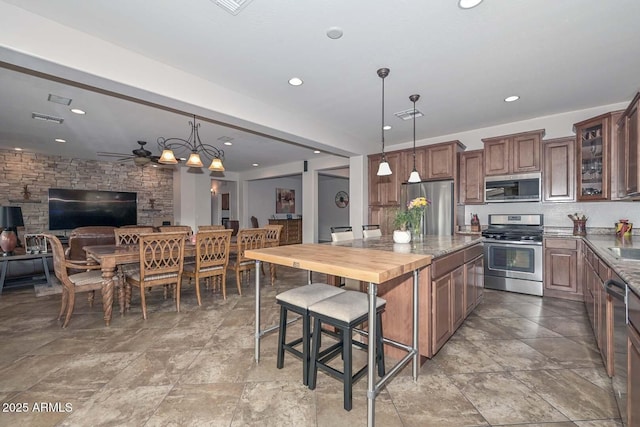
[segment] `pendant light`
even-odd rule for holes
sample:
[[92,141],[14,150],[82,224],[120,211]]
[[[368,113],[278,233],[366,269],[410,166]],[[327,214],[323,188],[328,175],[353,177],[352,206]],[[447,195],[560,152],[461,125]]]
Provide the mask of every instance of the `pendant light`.
[[377,174],[379,176],[387,176],[392,174],[392,172],[388,162],[387,163],[386,156],[384,150],[384,80],[388,75],[390,71],[388,68],[381,68],[376,71],[378,75],[382,80],[382,118],[381,129],[382,151],[382,155],[381,160]]
[[419,100],[420,96],[419,94],[415,94],[408,97],[413,103],[413,113],[412,111],[413,119],[413,169],[409,177],[408,182],[413,183],[420,182],[421,180],[420,176],[416,168],[416,137],[415,126],[416,112],[415,103]]

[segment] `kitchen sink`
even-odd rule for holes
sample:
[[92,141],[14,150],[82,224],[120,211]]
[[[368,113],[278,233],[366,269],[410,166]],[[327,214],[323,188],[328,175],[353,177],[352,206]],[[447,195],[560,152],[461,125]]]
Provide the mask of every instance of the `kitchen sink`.
[[640,260],[640,248],[629,248],[613,247],[609,247],[608,250],[617,258],[623,259],[627,259]]

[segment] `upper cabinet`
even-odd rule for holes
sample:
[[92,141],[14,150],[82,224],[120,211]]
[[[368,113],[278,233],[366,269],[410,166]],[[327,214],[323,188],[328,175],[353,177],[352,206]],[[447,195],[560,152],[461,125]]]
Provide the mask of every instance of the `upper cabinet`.
[[575,124],[577,147],[576,153],[577,173],[577,201],[585,201],[608,200],[610,196],[610,187],[611,181],[610,172],[612,147],[616,147],[617,133],[613,125],[620,116],[621,112],[611,112]]
[[640,93],[638,93],[618,120],[616,133],[617,141],[615,145],[617,149],[615,156],[616,165],[611,167],[618,180],[618,185],[616,195],[620,198],[628,196],[637,196],[639,191],[638,184],[640,177],[640,171],[638,167],[638,157],[640,154],[638,148],[640,144],[640,135],[638,131],[640,119],[638,109],[640,102]]
[[480,204],[484,202],[484,171],[483,154],[484,150],[473,150],[460,153],[459,180],[459,189],[460,203],[465,204]]
[[484,176],[501,175],[535,172],[541,170],[541,141],[544,135],[544,130],[538,130],[529,132],[482,139],[484,143]]
[[543,201],[575,201],[575,141],[575,137],[566,137],[543,141]]
[[[416,147],[416,169],[419,173],[422,181],[435,180],[453,179],[457,174],[457,154],[463,151],[465,147],[458,140],[454,141],[424,146]],[[402,151],[401,167],[404,172],[400,179],[400,182],[406,182],[413,169],[413,149]]]
[[457,173],[457,154],[466,148],[458,140],[449,142],[426,146],[425,167],[425,174],[421,176],[423,180],[431,180],[454,179]]
[[386,153],[386,158],[392,171],[392,175],[384,176],[378,176],[377,171],[381,158],[381,154],[369,155],[369,206],[400,205],[400,183],[406,179],[402,175],[404,168],[401,168],[401,151]]

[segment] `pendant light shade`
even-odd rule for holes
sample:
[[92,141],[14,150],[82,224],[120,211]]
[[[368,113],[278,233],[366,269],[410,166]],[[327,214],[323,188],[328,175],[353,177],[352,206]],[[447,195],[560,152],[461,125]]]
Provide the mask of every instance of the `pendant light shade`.
[[384,150],[384,80],[388,75],[390,71],[388,68],[381,68],[376,71],[378,75],[382,80],[382,119],[381,128],[382,154],[381,160],[377,174],[379,176],[387,176],[392,174],[392,172],[388,162],[387,163],[386,156]]
[[415,104],[419,99],[421,95],[415,94],[408,97],[413,103],[413,113],[412,111],[413,117],[413,169],[409,177],[408,182],[411,183],[416,183],[421,181],[421,178],[416,168],[416,144],[415,127],[416,111]]

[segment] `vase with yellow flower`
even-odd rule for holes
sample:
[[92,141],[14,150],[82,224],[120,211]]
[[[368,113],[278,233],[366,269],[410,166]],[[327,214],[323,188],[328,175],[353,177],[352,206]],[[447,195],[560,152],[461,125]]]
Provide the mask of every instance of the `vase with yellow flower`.
[[[418,239],[421,234],[421,229],[422,221],[426,207],[429,205],[429,201],[424,197],[418,197],[411,200],[407,205],[406,209],[399,209],[396,213],[394,221],[394,226],[402,231],[406,231],[411,230],[409,236],[409,240],[412,234],[414,240]],[[395,231],[394,233],[394,240],[395,238]]]

